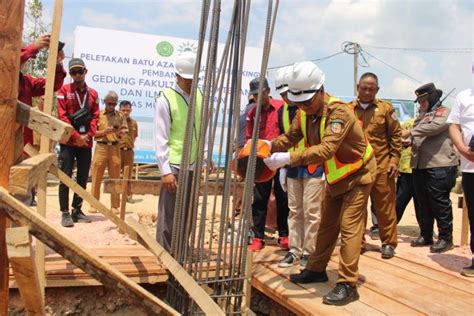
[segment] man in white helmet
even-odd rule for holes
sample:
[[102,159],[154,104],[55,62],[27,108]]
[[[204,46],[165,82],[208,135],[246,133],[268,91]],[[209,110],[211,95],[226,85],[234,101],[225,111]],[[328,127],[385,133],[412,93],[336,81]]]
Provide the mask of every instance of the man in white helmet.
[[[303,62],[294,64],[292,76],[289,82],[288,99],[300,108],[300,113],[305,112],[305,121],[299,115],[293,120],[289,131],[273,140],[271,150],[273,154],[264,161],[272,170],[286,165],[294,166],[314,164],[323,165],[328,184],[321,216],[321,221],[317,236],[315,252],[310,256],[306,269],[299,274],[290,274],[290,279],[296,283],[327,282],[328,278],[326,271],[327,264],[336,245],[339,234],[341,234],[341,242],[337,286],[322,299],[325,304],[343,305],[358,299],[356,284],[358,279],[358,264],[360,253],[360,246],[365,227],[366,205],[376,174],[376,165],[372,148],[368,142],[362,129],[354,114],[354,110],[344,103],[326,93],[323,86],[325,74],[313,62]],[[303,137],[311,146],[302,151],[287,152],[288,149],[296,145]]]
[[[288,218],[289,242],[289,251],[285,256],[277,265],[283,268],[292,266],[296,262],[300,261],[300,267],[304,269],[308,261],[309,257],[315,250],[316,238],[321,216],[321,201],[324,188],[324,181],[322,178],[323,171],[322,167],[314,164],[290,167],[280,169],[280,182],[285,191],[287,187],[289,214]],[[301,119],[305,117],[305,112],[298,113],[298,107],[288,99],[288,83],[291,78],[293,70],[293,66],[278,68],[275,78],[276,91],[280,94],[285,103],[278,111],[278,122],[280,134],[289,132],[292,121],[296,115],[301,115]],[[310,145],[303,139],[288,151],[291,152],[302,151]]]
[[[195,53],[185,52],[179,56],[175,63],[176,81],[175,87],[166,89],[162,91],[156,101],[154,122],[156,155],[161,175],[162,184],[159,198],[157,222],[156,239],[167,251],[171,251],[171,243],[178,174],[179,173],[187,121],[187,115],[193,79],[196,57]],[[197,89],[195,106],[196,110],[193,132],[193,140],[191,154],[188,186],[192,185],[192,176],[197,155],[197,140],[199,135],[202,99],[202,93]]]

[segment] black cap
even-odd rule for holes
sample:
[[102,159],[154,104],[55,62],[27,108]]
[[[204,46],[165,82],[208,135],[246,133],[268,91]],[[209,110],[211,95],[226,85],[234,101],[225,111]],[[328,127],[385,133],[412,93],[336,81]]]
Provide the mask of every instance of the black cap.
[[71,69],[77,67],[85,68],[85,64],[83,60],[79,58],[72,58],[69,62],[69,69]]
[[58,44],[58,52],[59,52],[64,49],[65,43],[64,42],[59,41]]
[[417,97],[414,101],[414,102],[418,102],[427,99],[432,93],[436,93],[437,95],[437,99],[441,98],[443,91],[435,87],[434,83],[428,83],[423,85],[415,90],[415,93]]
[[[252,79],[249,84],[250,92],[249,90],[249,95],[253,95],[258,93],[259,87],[260,78],[258,77],[253,79]],[[269,88],[268,80],[265,77],[263,85],[263,89],[265,89]]]

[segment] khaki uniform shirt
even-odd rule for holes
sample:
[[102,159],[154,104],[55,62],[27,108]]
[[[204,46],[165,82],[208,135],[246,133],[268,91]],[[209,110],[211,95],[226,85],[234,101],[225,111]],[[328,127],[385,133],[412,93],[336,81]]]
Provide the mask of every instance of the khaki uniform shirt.
[[[114,127],[121,130],[122,132],[127,133],[128,129],[126,120],[122,113],[118,111],[108,112],[110,113],[105,113],[105,110],[101,110],[100,112],[98,125],[97,130],[102,131],[109,127]],[[111,133],[101,137],[97,137],[95,141],[106,142],[119,142],[119,137],[115,133]]]
[[411,168],[422,169],[440,167],[457,166],[459,163],[459,158],[454,150],[453,145],[448,132],[449,125],[446,121],[450,112],[448,108],[442,106],[435,110],[427,113],[421,113],[415,120],[413,129],[411,130],[412,144]]
[[121,137],[120,142],[120,148],[125,149],[133,149],[135,141],[138,135],[138,126],[136,121],[130,118],[126,119],[128,130],[128,132]]
[[[353,162],[361,158],[365,151],[366,146],[364,133],[351,108],[345,103],[337,103],[327,106],[330,97],[326,94],[324,107],[327,112],[325,134],[322,140],[319,134],[322,115],[324,110],[318,115],[306,116],[306,125],[309,147],[303,151],[289,153],[291,158],[290,163],[292,167],[300,165],[316,164],[320,165],[335,155],[339,161],[348,163]],[[376,170],[376,164],[374,159],[370,159],[361,169],[344,179],[327,187],[332,196],[337,196],[351,190],[354,186],[359,185],[373,183]],[[294,146],[304,137],[299,119],[297,114],[291,123],[290,130],[286,133],[281,135],[272,141],[272,152],[283,152]]]
[[361,107],[358,100],[351,101],[351,105],[355,110],[356,115],[361,122],[370,143],[374,150],[377,163],[377,173],[387,173],[388,167],[391,163],[398,167],[402,147],[401,136],[401,127],[391,103],[376,98],[365,110]]

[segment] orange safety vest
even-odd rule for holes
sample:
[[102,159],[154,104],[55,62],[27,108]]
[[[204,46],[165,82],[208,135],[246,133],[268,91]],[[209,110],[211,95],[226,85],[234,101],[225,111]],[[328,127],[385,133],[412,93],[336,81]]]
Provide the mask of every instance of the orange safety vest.
[[[290,152],[302,151],[310,146],[307,140],[306,121],[306,116],[304,111],[298,110],[297,114],[300,121],[300,125],[304,136],[297,145],[293,147],[288,150]],[[285,103],[283,107],[282,118],[284,131],[287,132],[290,130],[290,116],[288,108],[288,104]],[[307,166],[308,173],[313,174],[317,170],[318,164],[311,164]]]
[[[364,132],[365,137],[366,147],[365,151],[361,158],[351,163],[343,163],[338,160],[335,153],[331,158],[324,162],[324,170],[326,178],[328,184],[334,184],[346,178],[357,171],[362,168],[369,159],[373,156],[374,152],[372,147],[368,141],[367,137]],[[327,112],[325,110],[321,120],[320,127],[320,134],[321,140],[323,139],[326,126]],[[337,98],[331,97],[329,99],[328,105],[332,104],[339,101]]]

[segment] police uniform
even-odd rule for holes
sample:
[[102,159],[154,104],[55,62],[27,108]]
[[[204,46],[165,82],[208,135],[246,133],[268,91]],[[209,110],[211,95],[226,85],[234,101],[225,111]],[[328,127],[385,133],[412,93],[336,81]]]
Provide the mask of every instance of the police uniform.
[[[108,173],[110,179],[120,179],[120,172],[121,164],[119,138],[115,133],[112,133],[96,138],[96,144],[92,164],[92,194],[95,198],[100,199],[100,189],[105,169],[107,166]],[[122,132],[127,133],[128,131],[126,119],[120,111],[107,112],[103,109],[100,113],[98,127],[98,131],[102,131],[109,127],[114,127],[121,130]],[[111,207],[118,209],[120,202],[120,194],[111,194]],[[93,208],[90,209],[93,213]]]
[[395,204],[396,198],[395,177],[390,178],[388,173],[389,163],[398,167],[402,147],[401,138],[401,127],[392,105],[388,102],[376,98],[366,109],[361,107],[358,100],[352,101],[351,106],[354,107],[357,118],[360,120],[370,143],[373,147],[377,164],[377,175],[370,194],[371,202],[375,210],[377,219],[379,226],[379,232],[382,243],[382,246],[389,245],[396,249],[397,243],[397,222]]
[[376,174],[376,165],[372,148],[365,138],[364,132],[357,120],[352,109],[348,105],[326,94],[324,108],[319,114],[306,117],[306,134],[302,131],[300,119],[293,119],[289,132],[282,135],[272,141],[272,152],[280,152],[285,151],[299,142],[307,134],[307,142],[312,146],[303,151],[297,151],[290,153],[290,166],[317,164],[324,164],[326,178],[328,185],[325,195],[321,217],[321,221],[317,236],[315,251],[310,257],[306,269],[310,271],[320,272],[325,270],[336,245],[339,234],[341,234],[341,242],[338,283],[345,282],[352,285],[356,285],[358,278],[358,262],[360,254],[360,247],[365,227],[365,219],[367,215],[366,205]]
[[414,182],[420,214],[419,219],[420,235],[426,241],[432,241],[434,220],[436,219],[439,231],[438,240],[443,240],[452,244],[452,235],[453,223],[452,206],[450,198],[450,192],[455,183],[459,161],[458,156],[454,150],[448,131],[449,126],[446,122],[450,112],[448,108],[442,106],[429,112],[420,114],[415,121],[411,131],[412,145],[412,153],[410,165],[413,172]]
[[[138,135],[138,127],[137,122],[130,117],[126,119],[128,130],[128,132],[122,136],[120,140],[121,160],[121,167],[123,177],[124,175],[124,170],[125,166],[129,166],[130,174],[131,176],[134,160],[134,144],[136,139]],[[131,195],[129,191],[127,195]]]

